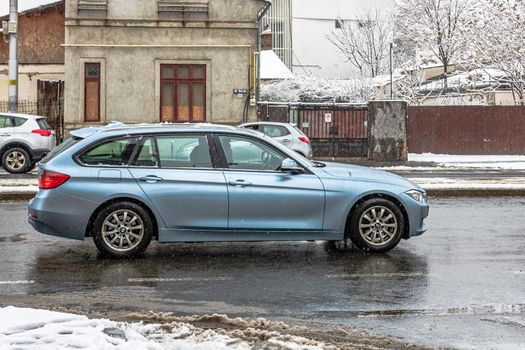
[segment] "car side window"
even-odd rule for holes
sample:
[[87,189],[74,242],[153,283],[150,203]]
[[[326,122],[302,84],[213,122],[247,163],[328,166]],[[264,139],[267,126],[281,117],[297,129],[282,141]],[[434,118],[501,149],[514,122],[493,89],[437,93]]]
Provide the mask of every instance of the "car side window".
[[11,117],[5,116],[0,116],[0,128],[13,127]]
[[252,130],[257,130],[259,129],[259,125],[248,125],[244,127],[244,128]]
[[267,145],[254,139],[234,136],[219,135],[219,140],[225,155],[228,166],[231,169],[270,171],[277,171],[280,169],[282,162],[286,157]]
[[23,125],[27,120],[28,119],[18,117],[14,117],[13,120],[15,128],[16,127]]
[[114,139],[95,146],[79,156],[79,160],[84,164],[98,166],[123,166],[128,164],[129,160],[132,155],[136,145],[136,138],[124,138],[122,139]]
[[158,167],[158,161],[156,149],[154,139],[149,137],[142,140],[137,151],[138,153],[132,164],[133,166],[144,167]]
[[274,125],[261,125],[261,130],[262,132],[270,137],[274,138],[279,137],[283,137],[290,134],[290,132],[286,127]]
[[157,139],[158,151],[162,169],[163,168],[213,168],[208,142],[208,139],[206,135],[171,135],[169,136],[158,136]]

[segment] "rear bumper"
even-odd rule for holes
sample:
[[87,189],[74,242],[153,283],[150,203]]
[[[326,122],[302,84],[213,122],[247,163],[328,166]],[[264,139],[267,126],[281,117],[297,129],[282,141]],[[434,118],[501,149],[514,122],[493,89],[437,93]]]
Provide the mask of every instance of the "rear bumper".
[[36,196],[28,202],[28,221],[36,231],[49,235],[80,240],[84,240],[87,225],[91,214],[96,207],[95,203],[86,200],[65,195],[56,190],[39,190]]
[[44,158],[50,151],[49,149],[37,149],[35,150],[31,150],[31,157],[33,161],[37,162]]

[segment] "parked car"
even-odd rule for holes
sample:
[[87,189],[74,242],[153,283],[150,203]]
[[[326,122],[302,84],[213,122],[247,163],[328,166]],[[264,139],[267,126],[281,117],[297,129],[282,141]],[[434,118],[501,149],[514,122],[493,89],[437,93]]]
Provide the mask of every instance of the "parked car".
[[0,154],[3,168],[10,173],[24,173],[33,169],[38,161],[44,157],[51,149],[55,147],[55,133],[46,121],[45,117],[32,115],[9,113],[0,113]]
[[331,241],[350,240],[357,246],[367,251],[384,252],[395,247],[401,239],[422,234],[427,229],[423,221],[428,213],[427,197],[423,189],[406,179],[383,171],[345,164],[312,162],[265,135],[246,129],[206,124],[174,124],[88,128],[71,132],[72,137],[53,150],[39,164],[39,192],[29,203],[29,222],[38,231],[46,234],[80,240],[91,236],[101,253],[119,257],[133,256],[144,251],[152,239],[162,242],[274,241],[297,240],[324,240]]
[[258,131],[263,133],[298,153],[304,157],[311,159],[313,158],[313,154],[310,139],[298,128],[292,124],[273,122],[255,122],[253,123],[248,123],[240,125],[240,127]]

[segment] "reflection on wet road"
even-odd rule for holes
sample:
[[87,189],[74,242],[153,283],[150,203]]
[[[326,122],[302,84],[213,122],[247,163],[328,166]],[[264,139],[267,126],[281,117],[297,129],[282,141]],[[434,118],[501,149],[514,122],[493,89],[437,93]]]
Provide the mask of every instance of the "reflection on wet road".
[[108,260],[100,258],[91,241],[79,242],[44,236],[34,232],[27,224],[25,203],[0,203],[0,253],[2,257],[2,268],[0,272],[0,304],[49,308],[57,305],[87,312],[98,312],[115,318],[131,311],[172,311],[179,314],[225,313],[235,316],[309,320],[360,329],[401,338],[407,342],[440,347],[473,348],[525,348],[525,225],[522,218],[525,208],[525,198],[481,199],[434,199],[428,221],[429,232],[420,237],[401,242],[399,247],[387,254],[372,255],[353,250],[339,253],[328,243],[292,243],[152,244],[143,258],[132,260]]

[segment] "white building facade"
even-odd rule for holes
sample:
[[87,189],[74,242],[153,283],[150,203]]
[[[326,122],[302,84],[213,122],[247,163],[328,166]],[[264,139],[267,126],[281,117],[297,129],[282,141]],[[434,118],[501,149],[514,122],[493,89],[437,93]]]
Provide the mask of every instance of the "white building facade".
[[385,0],[273,0],[272,8],[266,19],[266,23],[270,25],[273,35],[274,50],[281,59],[294,73],[318,76],[329,79],[348,79],[358,77],[359,73],[326,37],[333,30],[337,30],[337,21],[358,21],[369,11],[378,9],[387,15],[393,11],[393,0]]

